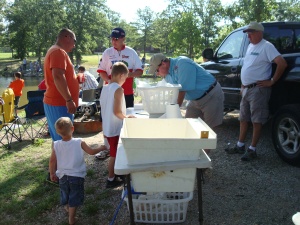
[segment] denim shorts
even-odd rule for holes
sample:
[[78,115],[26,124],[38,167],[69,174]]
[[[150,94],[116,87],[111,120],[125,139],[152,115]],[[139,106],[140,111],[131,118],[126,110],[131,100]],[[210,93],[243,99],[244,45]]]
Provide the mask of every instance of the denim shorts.
[[60,194],[60,199],[61,205],[69,205],[69,207],[77,207],[83,204],[84,198],[84,178],[71,176],[64,175],[60,180],[59,178]]

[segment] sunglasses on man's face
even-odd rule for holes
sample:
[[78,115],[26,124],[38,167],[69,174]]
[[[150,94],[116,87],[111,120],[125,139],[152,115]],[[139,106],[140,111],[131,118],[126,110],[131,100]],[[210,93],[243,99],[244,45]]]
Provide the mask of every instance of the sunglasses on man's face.
[[72,40],[76,43],[77,40],[72,36],[71,35],[67,35],[64,37],[71,37],[69,38],[74,39]]
[[118,41],[119,39],[120,38],[116,38],[112,37],[111,40],[114,41]]

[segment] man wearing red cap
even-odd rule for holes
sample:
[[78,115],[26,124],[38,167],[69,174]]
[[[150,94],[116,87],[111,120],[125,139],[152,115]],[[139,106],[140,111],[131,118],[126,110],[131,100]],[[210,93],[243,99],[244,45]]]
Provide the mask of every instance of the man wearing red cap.
[[128,67],[129,71],[128,77],[123,85],[124,92],[126,103],[127,108],[134,106],[133,81],[134,77],[139,77],[143,74],[143,70],[141,61],[138,56],[135,50],[125,45],[125,35],[126,37],[125,31],[121,28],[114,28],[109,38],[111,38],[112,47],[105,50],[99,63],[97,72],[99,73],[101,77],[106,83],[110,83],[111,76],[111,72],[113,64],[117,62],[122,62]]

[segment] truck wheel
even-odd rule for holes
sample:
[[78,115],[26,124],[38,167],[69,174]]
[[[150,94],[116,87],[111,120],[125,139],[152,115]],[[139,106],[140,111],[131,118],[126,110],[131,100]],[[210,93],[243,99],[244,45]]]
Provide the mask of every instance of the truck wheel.
[[272,138],[273,144],[279,156],[286,162],[292,165],[300,167],[300,106],[291,105],[284,107],[278,111],[273,119],[272,126]]

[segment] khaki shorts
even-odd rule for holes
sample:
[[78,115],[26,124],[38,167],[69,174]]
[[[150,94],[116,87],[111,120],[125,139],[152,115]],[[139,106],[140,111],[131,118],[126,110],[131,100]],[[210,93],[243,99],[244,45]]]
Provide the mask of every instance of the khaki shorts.
[[221,87],[219,83],[217,83],[217,84],[207,95],[202,98],[198,100],[191,100],[188,105],[187,108],[185,117],[188,118],[196,118],[200,117],[208,126],[212,128],[222,124],[223,118],[224,113],[223,115],[224,108],[223,104],[224,100],[224,94]]
[[242,92],[242,99],[240,105],[240,118],[239,116],[240,121],[245,121],[255,123],[261,123],[263,124],[267,122],[269,117],[269,107],[268,103],[270,98],[271,92],[271,88],[267,87],[261,87],[255,86],[255,87],[248,89],[250,88],[245,88]]

